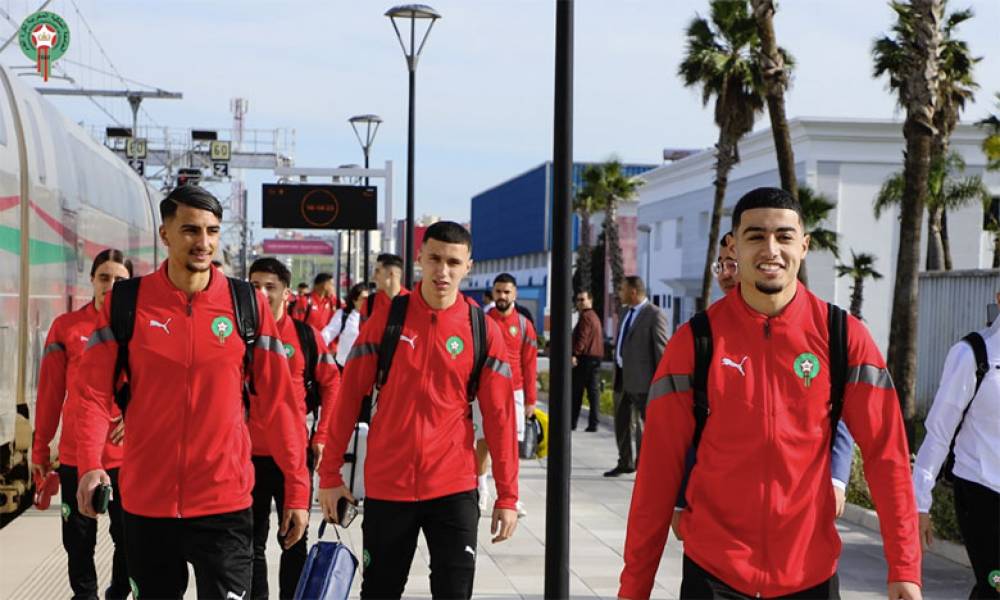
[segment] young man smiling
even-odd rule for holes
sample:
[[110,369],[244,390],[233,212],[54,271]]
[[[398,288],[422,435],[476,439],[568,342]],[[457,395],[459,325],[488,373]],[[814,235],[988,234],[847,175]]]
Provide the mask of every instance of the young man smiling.
[[326,518],[334,521],[340,498],[352,499],[339,473],[361,402],[376,383],[382,340],[394,307],[406,302],[406,312],[388,375],[378,394],[371,422],[365,468],[366,499],[363,526],[363,567],[361,598],[401,598],[421,529],[424,533],[430,555],[430,582],[433,598],[471,598],[477,545],[478,506],[476,470],[468,381],[478,374],[478,395],[486,438],[491,452],[498,497],[492,513],[493,543],[509,539],[516,526],[518,460],[511,371],[501,331],[494,320],[478,315],[486,327],[484,367],[476,375],[473,319],[479,309],[459,293],[459,284],[471,269],[471,235],[454,222],[438,222],[427,229],[418,258],[424,277],[408,297],[397,297],[387,310],[375,310],[352,349],[343,374],[342,388],[329,434],[330,451],[319,468],[320,482],[319,498]]
[[[195,567],[198,598],[244,597],[251,586],[252,482],[251,446],[243,398],[245,345],[237,331],[231,284],[211,263],[220,236],[222,207],[214,196],[195,185],[178,186],[160,203],[160,236],[169,256],[155,273],[139,279],[127,365],[131,393],[124,419],[127,432],[120,478],[125,519],[126,555],[135,598],[182,598],[187,587],[189,562]],[[280,527],[287,546],[291,546],[304,534],[309,500],[309,477],[305,462],[306,432],[298,412],[285,355],[264,295],[257,293],[258,333],[252,359],[252,379],[260,400],[250,409],[265,423],[269,444],[285,478],[285,508]],[[90,502],[96,486],[110,481],[101,461],[115,399],[113,376],[119,349],[111,324],[115,298],[109,295],[83,357],[77,444],[80,477],[77,500],[83,514],[96,518]],[[121,282],[114,290],[124,289],[131,282]]]
[[[762,597],[839,598],[836,567],[841,545],[834,523],[835,499],[830,484],[831,389],[827,305],[797,283],[796,275],[809,246],[798,203],[782,189],[758,188],[739,199],[732,216],[740,281],[738,289],[708,308],[714,350],[706,387],[709,410],[687,489],[688,508],[680,518],[685,550],[680,598],[741,598]],[[847,377],[842,415],[865,457],[866,474],[879,515],[887,561],[890,599],[920,599],[921,555],[906,441],[897,398],[883,360],[868,331],[857,319],[848,319]],[[648,598],[667,535],[673,509],[662,498],[676,498],[695,429],[693,398],[694,346],[691,324],[687,324],[670,341],[650,386],[644,450],[631,503],[619,597]]]

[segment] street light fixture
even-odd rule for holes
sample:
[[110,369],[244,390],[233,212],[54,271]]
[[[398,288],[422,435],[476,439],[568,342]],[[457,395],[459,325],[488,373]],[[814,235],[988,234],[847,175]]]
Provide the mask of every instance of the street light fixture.
[[[405,286],[413,288],[413,266],[414,198],[414,152],[415,130],[415,75],[418,61],[427,38],[434,24],[442,15],[428,5],[410,4],[392,7],[385,14],[391,21],[407,62],[409,74],[409,105],[407,191],[406,233],[404,242],[405,254]],[[405,41],[396,20],[409,23],[409,45]],[[418,46],[417,44],[417,20],[429,22]]]
[[[363,151],[364,155],[364,165],[365,169],[369,169],[369,156],[372,145],[378,129],[382,121],[380,116],[372,114],[365,114],[351,117],[349,121]],[[368,282],[369,266],[370,242],[370,232],[366,230],[363,235],[363,280]],[[365,135],[363,140],[359,130],[359,126],[364,127]],[[369,186],[369,179],[366,175],[364,179],[365,186]]]

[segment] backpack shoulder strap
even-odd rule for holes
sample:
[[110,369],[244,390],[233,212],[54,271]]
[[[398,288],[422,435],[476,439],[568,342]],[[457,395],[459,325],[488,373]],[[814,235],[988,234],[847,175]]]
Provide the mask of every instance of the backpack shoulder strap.
[[521,332],[522,346],[528,343],[528,336],[527,327],[528,323],[527,318],[520,312],[518,313],[519,325]]
[[[118,384],[122,374],[130,375],[128,346],[133,335],[137,308],[137,300],[141,277],[137,277],[116,283],[112,289],[110,319],[110,325],[118,346],[116,361],[113,373],[113,389],[118,390]],[[130,397],[127,392],[115,395],[115,400],[124,415]]]
[[965,408],[951,441],[949,449],[948,462],[953,464],[954,458],[954,450],[959,432],[978,392],[986,374],[990,369],[988,356],[985,341],[981,335],[977,332],[972,332],[963,337],[962,341],[970,345],[973,351],[976,364],[976,382],[973,394]]
[[848,319],[846,311],[834,304],[828,302],[828,343],[830,370],[830,404],[831,438],[830,443],[831,451],[835,443],[837,427],[842,413],[844,395],[848,373],[848,342],[847,327]]
[[378,366],[376,382],[376,387],[380,389],[387,381],[394,354],[402,333],[408,305],[408,295],[397,295],[391,302],[387,323],[381,339],[378,355]]
[[485,314],[481,307],[470,302],[469,307],[470,322],[472,333],[474,363],[467,386],[467,395],[470,403],[474,400],[478,391],[481,372],[485,365],[487,358],[488,343],[487,336],[487,326]]
[[253,378],[253,371],[252,367],[254,350],[260,332],[259,317],[256,293],[256,289],[248,282],[235,278],[227,277],[232,300],[237,329],[245,346],[243,365],[244,375],[246,379],[243,396],[245,412],[249,415],[250,402],[249,395],[256,394]]
[[301,349],[305,367],[303,377],[306,396],[307,408],[311,410],[315,415],[318,411],[319,406],[309,406],[311,393],[316,387],[316,370],[318,363],[318,356],[316,346],[316,339],[311,326],[303,322],[292,319]]
[[376,291],[370,292],[366,300],[366,306],[367,310],[363,320],[371,318],[375,303],[375,297],[378,292],[376,289]]
[[712,332],[707,312],[703,311],[695,314],[689,322],[692,330],[694,350],[694,369],[692,383],[692,387],[694,399],[693,406],[695,421],[695,428],[692,443],[692,449],[695,453],[710,412],[707,396],[707,385],[713,350]]

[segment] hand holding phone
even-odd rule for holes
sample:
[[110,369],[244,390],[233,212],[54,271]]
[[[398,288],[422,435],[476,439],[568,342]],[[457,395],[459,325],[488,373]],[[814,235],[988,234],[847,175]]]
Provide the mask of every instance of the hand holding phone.
[[94,512],[98,514],[103,514],[107,512],[112,493],[112,488],[110,484],[102,483],[94,489],[91,504]]
[[337,524],[344,528],[348,527],[356,517],[358,512],[357,506],[353,503],[349,501],[347,497],[341,497],[337,503]]

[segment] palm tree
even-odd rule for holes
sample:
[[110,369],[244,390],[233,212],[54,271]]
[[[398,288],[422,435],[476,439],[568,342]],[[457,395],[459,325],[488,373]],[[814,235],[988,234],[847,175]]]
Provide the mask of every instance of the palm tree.
[[838,277],[848,276],[853,279],[850,312],[855,318],[862,319],[863,288],[864,280],[869,277],[875,280],[881,279],[882,275],[874,269],[875,256],[867,253],[857,254],[852,250],[852,265],[837,265],[837,271]]
[[[989,192],[979,175],[960,178],[966,167],[964,160],[957,152],[951,152],[945,158],[933,158],[928,181],[927,199],[928,215],[928,235],[925,269],[929,271],[940,270],[951,270],[952,263],[949,246],[944,243],[947,238],[946,222],[943,218],[947,210],[954,210],[977,200],[982,201],[989,196]],[[904,191],[904,183],[903,173],[895,173],[884,182],[875,200],[873,207],[876,218],[880,218],[883,212],[891,206],[901,205]]]
[[[992,115],[983,119],[976,124],[987,130],[987,136],[982,143],[982,149],[987,158],[987,170],[993,171],[1000,170],[1000,115]],[[1000,92],[995,94],[997,108],[1000,109]]]
[[712,276],[711,267],[716,255],[723,204],[729,173],[734,165],[739,162],[738,143],[752,129],[756,116],[763,110],[764,102],[762,95],[763,82],[759,67],[752,55],[759,42],[756,25],[744,1],[710,0],[710,16],[707,20],[697,15],[686,28],[686,53],[677,71],[686,87],[700,87],[704,106],[715,97],[714,120],[720,131],[716,147],[716,165],[715,194],[708,238],[701,293],[698,304],[699,310],[706,308],[711,292]]
[[895,81],[900,104],[907,110],[903,129],[906,145],[904,156],[904,187],[901,204],[900,231],[887,362],[893,379],[896,384],[911,446],[914,432],[917,325],[917,290],[921,228],[927,193],[932,139],[935,132],[934,118],[938,88],[940,28],[943,0],[912,0],[905,11],[900,3],[891,4],[897,14],[897,22],[892,29],[894,37],[876,40],[873,49],[875,61],[875,78],[887,72],[883,67],[881,48],[885,39],[894,39],[905,51],[898,71],[889,72],[891,86]]
[[986,216],[983,229],[993,235],[993,249],[992,268],[996,269],[1000,268],[1000,221],[997,220],[993,207],[994,198],[987,196],[983,198],[983,209]]
[[[838,233],[824,228],[819,225],[825,220],[828,214],[836,205],[824,195],[816,192],[807,186],[799,186],[798,191],[798,198],[803,214],[804,227],[810,238],[810,251],[828,251],[839,259],[839,252]],[[798,279],[808,287],[808,279],[806,261],[801,262]]]
[[580,217],[580,240],[577,251],[576,276],[579,280],[578,287],[591,292],[593,250],[591,244],[591,217],[594,212],[602,209],[596,192],[600,182],[600,172],[595,165],[587,165],[582,174],[583,186],[576,192],[573,207]]
[[776,151],[781,187],[797,198],[798,188],[796,179],[794,155],[784,106],[784,93],[789,83],[789,76],[793,63],[791,57],[777,45],[773,22],[776,3],[772,0],[751,0],[752,8],[760,44],[755,56],[763,79],[764,89]]

